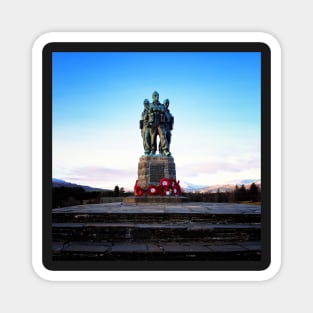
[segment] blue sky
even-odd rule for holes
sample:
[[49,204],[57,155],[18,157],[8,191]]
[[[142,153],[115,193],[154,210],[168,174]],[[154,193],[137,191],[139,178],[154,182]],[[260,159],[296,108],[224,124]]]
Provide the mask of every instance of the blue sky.
[[53,177],[80,184],[113,189],[115,184],[131,190],[137,177],[138,160],[143,153],[143,148],[139,125],[139,121],[143,107],[143,101],[146,97],[152,102],[152,92],[159,91],[161,103],[167,97],[170,101],[169,108],[175,119],[172,142],[170,149],[175,160],[177,177],[180,181],[201,185],[211,185],[228,183],[247,179],[260,180],[260,147],[261,99],[260,95],[261,57],[259,52],[185,52],[136,52],[132,53],[126,52],[54,52],[52,64],[53,68]]

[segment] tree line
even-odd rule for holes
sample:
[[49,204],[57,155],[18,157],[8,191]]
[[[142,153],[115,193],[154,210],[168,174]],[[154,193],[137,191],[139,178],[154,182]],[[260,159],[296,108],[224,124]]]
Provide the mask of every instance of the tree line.
[[113,190],[95,191],[86,191],[81,187],[66,187],[54,187],[52,191],[52,206],[53,208],[69,206],[85,204],[86,202],[91,203],[100,203],[102,198],[114,198],[128,196],[133,194],[125,191],[123,187],[119,188],[119,186],[115,186]]
[[240,186],[236,185],[234,191],[221,192],[218,188],[217,192],[213,192],[207,193],[209,192],[200,193],[202,192],[190,193],[184,193],[183,195],[187,196],[191,202],[246,202],[244,201],[252,202],[261,202],[261,191],[259,187],[253,182],[247,189],[244,184]]
[[[114,198],[133,195],[133,192],[125,192],[124,188],[117,185],[113,190],[97,191],[86,191],[81,187],[54,187],[52,191],[53,208],[77,205],[88,203],[100,203],[104,200],[101,198],[112,198],[112,201],[117,201]],[[248,189],[243,185],[240,186],[236,185],[234,191],[222,192],[218,189],[216,193],[210,192],[206,192],[202,193],[198,192],[194,193],[189,193],[183,192],[182,195],[188,197],[190,202],[241,202],[246,201],[253,202],[257,202],[261,201],[261,192],[259,187],[253,182]]]

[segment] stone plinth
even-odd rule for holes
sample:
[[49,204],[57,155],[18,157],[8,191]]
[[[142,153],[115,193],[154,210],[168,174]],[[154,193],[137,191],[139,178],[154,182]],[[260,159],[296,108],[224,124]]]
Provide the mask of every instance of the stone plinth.
[[139,161],[138,168],[138,185],[145,190],[147,189],[148,185],[158,185],[161,178],[174,179],[176,180],[176,170],[174,161],[173,157],[169,156],[142,156]]
[[172,204],[178,203],[187,202],[190,200],[186,197],[182,196],[141,196],[143,197],[135,196],[124,197],[123,203],[127,205],[143,203],[148,204],[154,204],[158,203],[160,204],[164,203],[167,204],[174,203]]

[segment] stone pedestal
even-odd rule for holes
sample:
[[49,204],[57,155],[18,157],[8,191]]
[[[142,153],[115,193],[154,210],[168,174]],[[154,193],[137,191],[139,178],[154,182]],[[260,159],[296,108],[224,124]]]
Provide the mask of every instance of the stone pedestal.
[[147,189],[148,185],[158,185],[161,178],[174,179],[176,180],[176,170],[174,161],[173,157],[169,156],[142,156],[139,161],[138,168],[138,185],[145,190]]

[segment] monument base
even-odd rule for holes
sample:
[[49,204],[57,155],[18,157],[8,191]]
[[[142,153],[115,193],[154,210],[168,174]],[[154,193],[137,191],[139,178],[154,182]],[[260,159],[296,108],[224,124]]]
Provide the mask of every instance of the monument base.
[[138,185],[146,191],[149,185],[159,185],[160,179],[164,178],[171,179],[176,179],[176,172],[174,160],[172,156],[166,157],[168,156],[153,155],[155,156],[142,156],[139,161],[138,168]]
[[134,204],[143,203],[160,204],[164,203],[169,204],[174,203],[172,204],[186,202],[190,201],[187,197],[181,196],[134,196],[124,197],[123,202],[125,204]]

